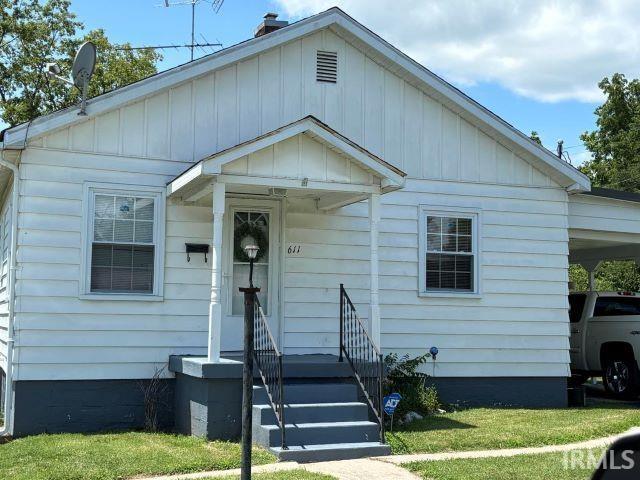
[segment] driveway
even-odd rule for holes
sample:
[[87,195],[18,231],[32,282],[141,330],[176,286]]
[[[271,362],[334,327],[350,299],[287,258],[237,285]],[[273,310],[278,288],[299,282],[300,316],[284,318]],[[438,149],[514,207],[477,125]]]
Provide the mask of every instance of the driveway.
[[587,405],[610,404],[615,404],[635,406],[640,408],[640,397],[634,400],[621,400],[616,398],[607,392],[606,391],[601,383],[594,385],[586,382],[585,386],[587,398]]

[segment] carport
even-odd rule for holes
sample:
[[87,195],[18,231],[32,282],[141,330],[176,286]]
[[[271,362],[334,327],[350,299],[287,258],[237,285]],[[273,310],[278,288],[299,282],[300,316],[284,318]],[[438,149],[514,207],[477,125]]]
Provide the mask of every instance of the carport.
[[590,192],[573,195],[569,197],[568,211],[569,233],[569,264],[581,264],[589,273],[590,283],[590,288],[594,289],[594,275],[598,266],[602,261],[613,260],[631,260],[640,261],[640,194],[595,187]]

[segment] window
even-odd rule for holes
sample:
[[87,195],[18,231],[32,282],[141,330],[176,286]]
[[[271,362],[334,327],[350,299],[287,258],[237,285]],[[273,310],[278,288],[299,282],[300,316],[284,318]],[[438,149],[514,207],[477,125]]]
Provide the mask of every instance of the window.
[[134,295],[149,296],[157,296],[161,294],[162,253],[160,249],[163,238],[163,213],[162,196],[156,191],[109,190],[90,187],[88,191],[87,200],[88,205],[86,226],[87,238],[84,274],[85,294],[100,296],[109,294],[123,296],[129,299]]
[[632,297],[598,297],[594,309],[594,317],[619,316],[640,315],[640,298]]
[[586,298],[586,294],[571,294],[569,297],[569,311],[570,323],[577,323],[581,320],[585,304]]
[[466,209],[462,211],[434,211],[423,209],[422,213],[420,233],[420,292],[426,294],[434,293],[471,294],[478,294],[478,266],[477,237],[479,212]]

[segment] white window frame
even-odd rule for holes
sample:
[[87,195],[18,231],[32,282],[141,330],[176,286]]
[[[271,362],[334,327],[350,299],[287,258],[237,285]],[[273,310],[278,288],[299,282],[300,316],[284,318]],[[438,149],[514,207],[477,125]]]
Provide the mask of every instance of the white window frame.
[[[481,284],[482,272],[480,231],[482,231],[482,218],[480,208],[419,205],[419,263],[418,296],[423,297],[477,298],[482,297]],[[472,225],[473,282],[473,291],[435,289],[429,290],[426,286],[426,264],[427,242],[427,216],[439,216],[471,219]]]
[[[164,273],[165,241],[165,200],[166,196],[164,187],[141,186],[86,182],[84,185],[83,200],[82,258],[81,263],[79,291],[79,298],[86,300],[115,300],[138,301],[163,301]],[[96,194],[103,194],[125,196],[154,197],[154,267],[153,292],[147,294],[141,293],[91,292],[91,260],[93,237],[94,203]]]

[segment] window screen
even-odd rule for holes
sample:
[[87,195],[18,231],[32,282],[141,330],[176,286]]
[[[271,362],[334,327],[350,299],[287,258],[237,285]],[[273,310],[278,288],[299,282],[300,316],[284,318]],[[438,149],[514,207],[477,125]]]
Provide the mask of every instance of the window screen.
[[154,227],[155,209],[154,198],[131,196],[125,196],[97,193],[94,197],[93,225],[91,253],[91,292],[128,293],[153,293],[154,265],[155,256]]
[[427,243],[426,256],[426,290],[441,290],[474,291],[474,279],[473,222],[472,218],[463,218],[444,216],[427,215],[426,228]]
[[640,298],[632,297],[599,297],[596,301],[594,312],[594,317],[612,316],[640,315]]

